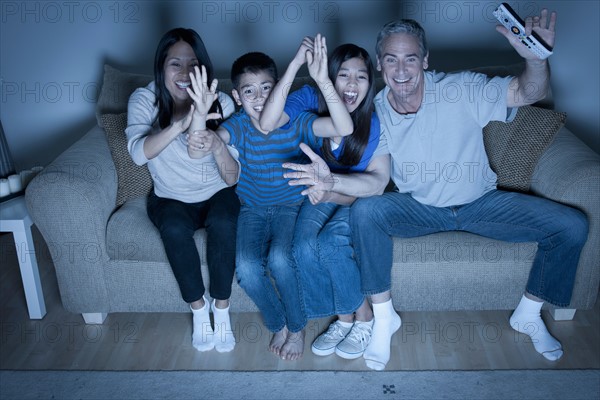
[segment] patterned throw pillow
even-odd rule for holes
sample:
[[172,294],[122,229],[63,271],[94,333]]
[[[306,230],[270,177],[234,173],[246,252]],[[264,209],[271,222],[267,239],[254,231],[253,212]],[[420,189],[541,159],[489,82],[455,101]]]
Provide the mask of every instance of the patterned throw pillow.
[[101,117],[106,134],[110,150],[115,166],[117,174],[118,184],[116,203],[117,207],[121,205],[131,198],[147,196],[153,188],[153,182],[149,171],[147,165],[139,166],[134,163],[127,149],[127,139],[125,133],[125,129],[127,125],[127,113],[121,113],[119,114],[103,114]]
[[524,192],[529,192],[532,174],[540,157],[553,140],[555,135],[564,124],[566,119],[566,113],[556,112],[551,110],[530,106],[525,106],[519,108],[514,120],[508,123],[492,121],[483,129],[484,135],[484,143],[491,167],[496,173],[498,177],[498,187],[501,189]]

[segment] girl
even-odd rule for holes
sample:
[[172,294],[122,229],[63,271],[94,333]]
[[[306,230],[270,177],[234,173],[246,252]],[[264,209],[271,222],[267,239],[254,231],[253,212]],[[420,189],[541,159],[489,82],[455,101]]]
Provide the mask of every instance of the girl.
[[[354,258],[350,240],[349,207],[355,198],[371,194],[360,192],[360,180],[379,172],[384,157],[372,158],[379,141],[379,121],[373,107],[374,90],[374,69],[367,51],[353,44],[344,44],[334,50],[329,60],[328,72],[335,89],[350,114],[354,124],[354,132],[349,136],[343,137],[337,136],[325,141],[316,152],[328,163],[312,163],[310,167],[288,164],[283,166],[298,171],[285,174],[290,178],[303,178],[302,171],[308,174],[306,178],[289,181],[291,185],[315,185],[318,177],[330,176],[327,170],[346,175],[348,187],[342,192],[331,190],[334,182],[319,182],[321,186],[329,186],[328,190],[307,189],[302,193],[308,196],[300,211],[296,225],[293,249],[299,272],[305,309],[308,318],[317,318],[338,314],[338,319],[312,343],[312,352],[318,355],[336,354],[349,359],[360,357],[369,343],[373,321],[373,315],[370,307],[360,290],[360,274]],[[278,121],[276,108],[281,106],[281,100],[274,99],[271,110],[264,109],[262,121],[267,125],[276,119],[279,123],[294,118],[302,111],[312,109],[321,114],[327,113],[324,96],[308,85],[291,94],[285,103],[282,116]],[[303,150],[314,160],[319,157],[304,145]]]

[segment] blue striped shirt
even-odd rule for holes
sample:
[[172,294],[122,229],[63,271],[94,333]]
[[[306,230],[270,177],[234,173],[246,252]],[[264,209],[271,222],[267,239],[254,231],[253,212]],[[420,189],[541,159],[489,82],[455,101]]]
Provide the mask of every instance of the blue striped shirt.
[[249,117],[242,109],[234,114],[220,125],[230,133],[230,145],[238,150],[241,167],[240,177],[237,186],[237,193],[242,203],[247,205],[254,206],[287,205],[302,202],[304,197],[301,193],[305,186],[292,186],[288,184],[289,179],[283,177],[284,170],[281,164],[288,162],[305,164],[311,162],[298,147],[302,141],[311,147],[320,146],[320,138],[315,137],[312,125],[317,116],[311,113],[302,113],[293,121],[264,135],[254,127]]

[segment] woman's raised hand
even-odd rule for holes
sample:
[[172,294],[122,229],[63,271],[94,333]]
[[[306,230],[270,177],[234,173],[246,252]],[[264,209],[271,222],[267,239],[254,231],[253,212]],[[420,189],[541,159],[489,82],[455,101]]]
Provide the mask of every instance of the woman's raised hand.
[[207,74],[205,66],[203,64],[200,70],[196,65],[194,68],[194,73],[189,73],[193,90],[189,88],[185,89],[194,102],[195,108],[195,116],[207,119],[213,119],[220,118],[220,114],[216,113],[208,114],[210,109],[217,96],[216,88],[218,83],[217,79],[213,79],[209,88],[207,84]]

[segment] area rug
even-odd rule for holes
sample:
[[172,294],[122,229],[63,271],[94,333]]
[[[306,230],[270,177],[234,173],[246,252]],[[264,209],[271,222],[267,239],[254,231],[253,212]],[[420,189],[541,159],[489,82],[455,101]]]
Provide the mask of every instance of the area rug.
[[600,399],[600,370],[504,370],[500,371],[422,371],[400,372],[338,372],[324,371],[236,372],[192,371],[146,371],[142,372],[78,371],[0,371],[0,398],[5,399],[275,399],[481,399]]

